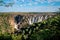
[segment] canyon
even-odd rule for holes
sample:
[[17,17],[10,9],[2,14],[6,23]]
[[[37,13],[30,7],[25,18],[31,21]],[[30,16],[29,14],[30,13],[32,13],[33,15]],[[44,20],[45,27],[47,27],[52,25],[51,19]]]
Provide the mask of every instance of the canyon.
[[6,13],[3,14],[7,14],[8,14],[7,21],[9,21],[7,22],[11,25],[9,26],[13,29],[11,29],[13,33],[16,29],[17,31],[20,30],[22,28],[28,27],[26,26],[28,25],[32,25],[33,23],[42,22],[42,21],[52,17],[56,15],[56,13],[47,13],[49,12],[45,13],[22,13],[18,12],[20,13],[8,13],[10,14]]

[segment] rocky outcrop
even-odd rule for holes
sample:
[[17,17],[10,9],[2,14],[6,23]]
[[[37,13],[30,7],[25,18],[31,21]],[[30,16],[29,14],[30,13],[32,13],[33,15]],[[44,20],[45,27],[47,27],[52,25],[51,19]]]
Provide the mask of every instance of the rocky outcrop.
[[[8,21],[6,23],[10,25],[12,32],[14,32],[15,30],[20,30],[20,28],[25,28],[25,27],[28,27],[28,25],[32,25],[33,23],[36,23],[36,22],[42,22],[44,20],[48,19],[49,18],[55,16],[56,14],[53,13],[53,14],[52,13],[50,14],[50,13],[45,14],[45,13],[42,13],[41,14],[39,13],[39,14],[38,13],[35,13],[36,14],[32,13],[32,14],[29,14],[29,13],[20,13],[19,15],[18,13],[14,13],[15,14],[11,13],[11,14],[2,14],[2,15],[0,15],[0,17],[1,19],[0,19],[1,21],[0,21],[0,25],[4,23],[1,23],[2,22],[5,20],[5,21]],[[4,17],[3,19],[2,17]],[[7,18],[7,19],[6,18]],[[5,19],[6,19],[6,20]]]
[[26,25],[30,25],[34,23],[41,22],[44,20],[46,20],[48,18],[55,16],[55,13],[50,13],[52,14],[48,13],[47,14],[43,13],[34,13],[36,14],[32,13],[22,13],[18,14],[20,13],[16,13],[12,14],[14,13],[9,14],[5,13],[3,14],[2,12],[0,15],[0,28],[1,26],[4,30],[4,31],[6,30],[2,27],[7,27],[9,26],[11,28],[10,31],[8,27],[7,30],[8,28],[8,31],[12,32],[13,33],[16,29],[17,31],[21,29],[20,28],[24,27],[22,28],[27,27],[29,27]]
[[15,15],[11,18],[12,20],[13,21],[9,20],[12,22],[10,22],[12,26],[13,24],[14,29],[19,30],[21,30],[19,29],[23,27],[24,28],[28,26],[26,25],[32,25],[33,23],[42,22],[42,21],[54,16],[56,15],[54,14],[24,14],[26,15],[16,14],[17,15],[13,14]]

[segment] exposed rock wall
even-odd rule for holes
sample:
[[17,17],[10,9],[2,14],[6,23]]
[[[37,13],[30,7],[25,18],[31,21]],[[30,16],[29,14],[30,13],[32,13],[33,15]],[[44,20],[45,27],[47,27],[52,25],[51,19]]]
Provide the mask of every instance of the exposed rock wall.
[[56,15],[54,14],[24,14],[26,15],[22,14],[23,15],[19,14],[11,14],[12,16],[10,18],[10,22],[9,20],[10,25],[14,28],[11,29],[15,29],[18,30],[23,27],[27,27],[27,25],[30,25],[37,22],[42,22],[42,21],[54,16]]
[[[23,14],[15,14],[11,13],[13,14],[8,14],[6,22],[7,21],[8,22],[10,26],[12,31],[10,32],[14,32],[14,30],[18,30],[23,27],[23,28],[26,27],[28,26],[26,25],[30,25],[37,22],[42,22],[42,21],[54,16],[56,15],[54,14],[27,14],[29,13],[25,14],[21,13]],[[1,15],[0,14],[0,16],[1,16]],[[2,19],[3,19],[3,18],[2,17]],[[1,19],[0,18],[0,20],[1,20]]]

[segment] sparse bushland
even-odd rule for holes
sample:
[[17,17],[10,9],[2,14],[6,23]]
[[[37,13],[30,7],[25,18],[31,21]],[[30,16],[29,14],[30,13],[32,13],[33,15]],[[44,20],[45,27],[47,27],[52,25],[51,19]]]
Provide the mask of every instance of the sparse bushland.
[[[30,40],[59,40],[60,38],[59,39],[60,35],[60,14],[54,17],[50,18],[48,18],[48,19],[43,21],[39,27],[39,31],[34,33],[30,36]],[[41,23],[36,23],[39,24]]]
[[0,40],[59,40],[60,38],[59,39],[60,35],[60,14],[51,18],[48,18],[48,19],[38,23],[34,23],[31,25],[25,28],[21,28],[21,31],[19,32],[14,33],[16,34],[11,34],[7,31],[10,29],[11,31],[10,26],[7,20],[9,19],[5,17],[8,17],[8,14],[3,14],[5,15],[1,14],[0,17],[1,18],[0,21],[1,19],[0,24]]

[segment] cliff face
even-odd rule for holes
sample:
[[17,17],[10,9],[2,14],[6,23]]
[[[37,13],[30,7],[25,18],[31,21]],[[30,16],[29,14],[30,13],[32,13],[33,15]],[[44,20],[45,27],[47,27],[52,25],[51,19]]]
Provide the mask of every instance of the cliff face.
[[51,17],[55,16],[55,14],[10,14],[12,15],[9,20],[10,25],[13,27],[14,27],[14,29],[18,30],[23,27],[27,27],[27,25],[30,25],[34,23],[41,22],[44,20],[45,20]]
[[[8,22],[11,28],[12,32],[14,32],[14,29],[18,30],[23,27],[27,27],[27,25],[30,25],[37,22],[42,22],[42,21],[47,19],[48,18],[55,16],[55,14],[9,14],[4,18],[7,18],[7,20],[6,20],[8,25]],[[1,19],[2,19],[5,19],[1,17],[1,14],[0,16],[1,18],[0,20],[2,21]],[[4,15],[3,14],[3,16],[4,16]]]

